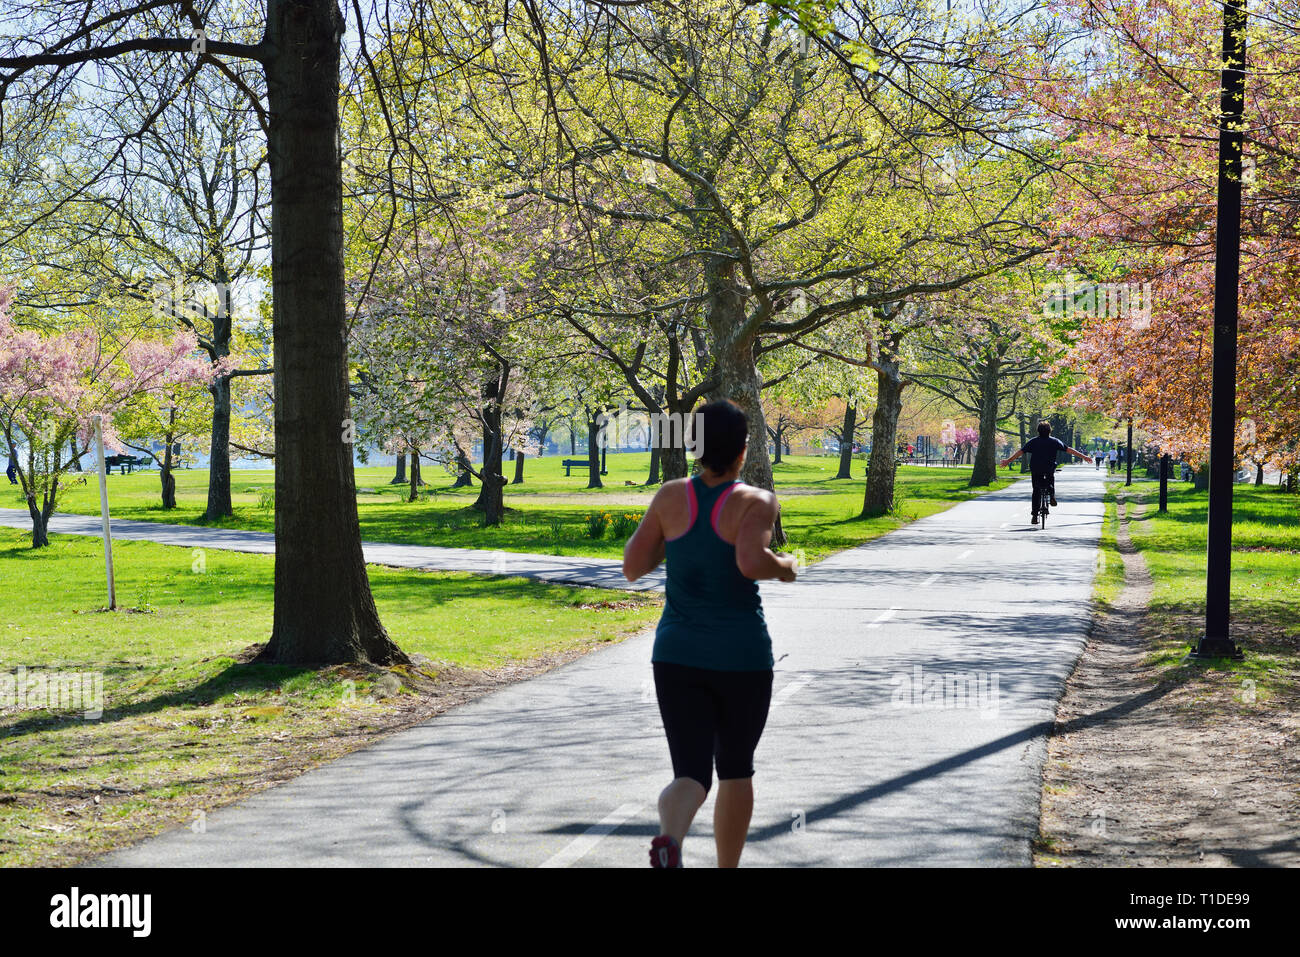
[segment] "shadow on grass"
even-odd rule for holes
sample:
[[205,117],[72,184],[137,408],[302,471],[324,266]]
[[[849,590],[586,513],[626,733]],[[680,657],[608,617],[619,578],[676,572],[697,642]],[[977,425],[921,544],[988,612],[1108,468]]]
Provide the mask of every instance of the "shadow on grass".
[[[322,673],[313,667],[245,663],[231,661],[226,667],[192,687],[167,691],[159,695],[116,708],[105,707],[101,718],[93,723],[101,725],[153,714],[171,708],[196,708],[216,705],[221,698],[235,694],[260,695],[282,691],[286,683],[303,675]],[[28,734],[61,730],[65,728],[86,726],[88,719],[75,715],[33,714],[0,729],[0,740],[8,741]],[[136,669],[109,669],[103,671],[121,673],[124,677]]]

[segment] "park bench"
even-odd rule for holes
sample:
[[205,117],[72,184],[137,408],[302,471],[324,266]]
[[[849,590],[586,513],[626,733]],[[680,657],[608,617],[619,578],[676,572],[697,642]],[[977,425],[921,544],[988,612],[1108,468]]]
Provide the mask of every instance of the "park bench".
[[152,463],[149,458],[126,455],[113,455],[104,457],[106,469],[110,470],[115,467],[119,468],[121,474],[126,474],[136,467],[145,467]]
[[562,463],[565,469],[566,477],[570,477],[571,473],[571,468],[582,468],[589,469],[591,463],[586,459],[564,459]]

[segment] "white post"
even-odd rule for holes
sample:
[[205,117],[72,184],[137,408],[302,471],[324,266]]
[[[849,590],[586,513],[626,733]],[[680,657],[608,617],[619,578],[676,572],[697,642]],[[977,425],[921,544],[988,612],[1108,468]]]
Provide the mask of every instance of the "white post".
[[103,539],[104,544],[109,604],[109,610],[115,609],[115,584],[113,568],[108,500],[107,491],[106,468],[101,416],[95,415],[93,419],[97,452]]

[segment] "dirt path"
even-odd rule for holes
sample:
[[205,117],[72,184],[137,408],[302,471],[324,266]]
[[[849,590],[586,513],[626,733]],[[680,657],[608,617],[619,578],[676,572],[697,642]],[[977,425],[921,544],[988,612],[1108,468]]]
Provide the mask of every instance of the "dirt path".
[[1129,540],[1129,505],[1121,500],[1117,543],[1124,562],[1125,586],[1115,602],[1096,617],[1090,639],[1062,698],[1046,764],[1035,866],[1300,866],[1300,766],[1296,746],[1300,728],[1294,701],[1254,702],[1241,676],[1200,667],[1161,669],[1145,663],[1161,624],[1146,613],[1154,586],[1145,562]]

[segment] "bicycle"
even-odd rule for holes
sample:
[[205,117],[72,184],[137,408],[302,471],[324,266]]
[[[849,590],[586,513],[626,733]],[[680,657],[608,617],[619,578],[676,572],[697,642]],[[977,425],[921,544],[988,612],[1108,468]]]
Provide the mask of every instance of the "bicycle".
[[[1036,527],[1045,528],[1046,518],[1049,513],[1049,502],[1054,496],[1054,474],[1051,474],[1041,488],[1035,488],[1032,493],[1031,510],[1032,522]],[[1056,471],[1060,468],[1058,464]]]

